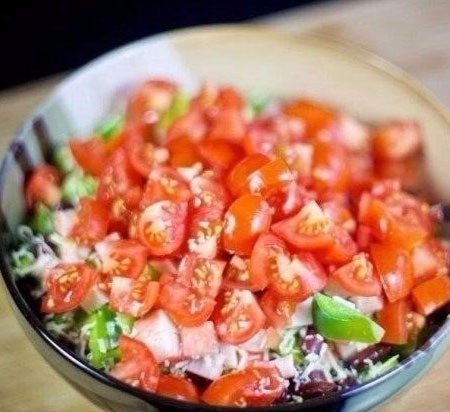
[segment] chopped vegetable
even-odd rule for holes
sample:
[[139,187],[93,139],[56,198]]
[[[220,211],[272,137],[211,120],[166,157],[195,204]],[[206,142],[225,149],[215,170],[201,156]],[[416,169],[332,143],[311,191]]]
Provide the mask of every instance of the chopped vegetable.
[[43,235],[48,235],[54,231],[53,212],[50,208],[45,205],[46,204],[39,203],[36,208],[36,210],[29,223],[30,226],[34,231]]
[[94,132],[102,137],[106,141],[110,140],[113,137],[118,134],[118,132],[122,129],[125,120],[123,114],[118,114],[109,116],[94,129]]
[[67,145],[61,145],[54,150],[53,157],[53,163],[62,173],[66,174],[71,172],[76,168],[76,164],[70,149]]
[[360,377],[361,381],[366,381],[374,378],[390,370],[395,367],[398,363],[399,355],[395,355],[384,361],[379,361],[374,364],[369,364],[369,366],[361,372]]
[[176,119],[187,111],[189,100],[188,95],[184,91],[180,91],[175,94],[171,103],[168,109],[162,113],[162,114],[157,125],[157,129],[159,134],[165,133]]
[[97,188],[97,180],[93,177],[84,173],[83,171],[79,170],[74,170],[65,176],[62,185],[62,199],[69,203],[75,205],[80,197],[86,197],[94,195]]

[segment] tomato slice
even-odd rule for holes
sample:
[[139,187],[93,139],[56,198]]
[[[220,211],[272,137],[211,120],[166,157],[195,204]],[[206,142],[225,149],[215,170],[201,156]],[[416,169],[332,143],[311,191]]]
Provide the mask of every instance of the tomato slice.
[[110,373],[113,377],[133,386],[142,389],[153,392],[157,390],[160,373],[159,368],[154,356],[148,347],[138,340],[122,335],[119,337],[119,345],[121,353],[121,360],[111,369]]
[[157,389],[157,394],[180,400],[190,402],[199,402],[199,392],[197,388],[194,383],[190,380],[186,378],[176,375],[168,375],[164,374],[160,376]]
[[77,212],[74,224],[71,230],[70,235],[77,243],[89,246],[91,246],[100,241],[106,236],[108,229],[110,218],[109,212],[102,203],[94,199],[85,197],[80,199],[80,203]]
[[131,239],[117,239],[108,242],[106,250],[101,252],[102,266],[102,272],[107,275],[112,276],[116,276],[118,275],[133,278],[138,278],[143,272],[147,262],[147,257],[148,253],[147,248],[136,241]]
[[163,166],[159,166],[153,168],[149,174],[142,199],[140,203],[140,208],[144,208],[158,201],[165,200],[170,200],[176,202],[184,202],[189,200],[192,195],[188,185],[177,171],[171,167]]
[[219,292],[222,282],[222,274],[225,268],[226,262],[217,260],[202,258],[192,253],[186,255],[181,261],[179,267],[177,281],[189,288],[193,290],[200,295],[215,298]]
[[[235,254],[230,260],[226,270],[224,281],[224,288],[231,289],[247,289],[254,292],[262,290],[267,286],[268,282],[266,274],[261,272],[256,272],[252,273],[250,270],[250,260],[242,258]],[[255,245],[256,248],[259,241],[259,239]]]
[[94,285],[97,277],[97,273],[93,267],[84,263],[59,263],[57,266],[47,269],[45,275],[47,291],[42,300],[41,310],[45,313],[61,313],[70,311],[78,307],[84,298]]
[[[169,200],[163,200],[149,205],[137,215],[135,227],[136,231],[135,235],[140,242],[147,247],[149,253],[155,256],[167,256],[179,249],[183,242],[185,235],[185,221],[187,214],[187,204],[184,202],[180,203],[176,203]],[[133,225],[130,225],[130,234],[133,238]]]
[[330,127],[337,119],[337,112],[331,107],[315,101],[304,99],[300,99],[289,102],[283,107],[283,112],[290,116],[299,118],[305,123],[305,133],[308,138],[316,138],[320,132]]
[[271,211],[269,206],[260,195],[252,195],[248,194],[240,197],[233,202],[226,213],[222,238],[224,248],[231,252],[246,256],[250,255],[254,244],[258,236],[269,229],[271,221]]
[[55,207],[59,202],[61,198],[61,191],[59,187],[61,177],[58,169],[50,165],[45,164],[36,167],[32,172],[29,178],[27,179],[25,187],[25,196],[26,202],[29,208],[35,207],[36,203],[41,202],[50,207]]
[[170,81],[163,79],[151,79],[140,85],[131,98],[128,108],[128,115],[131,120],[140,121],[144,119],[146,115],[150,112],[162,113],[168,109],[176,93],[177,88],[175,84]]
[[380,159],[385,159],[402,160],[417,154],[421,151],[422,135],[418,122],[407,120],[402,120],[400,121],[393,121],[382,124],[377,127],[372,134],[372,138],[374,155]]
[[100,176],[104,168],[108,155],[107,149],[105,144],[100,137],[94,136],[87,139],[81,138],[72,138],[69,142],[69,146],[74,157],[78,165],[79,165],[88,173],[95,176]]
[[442,275],[438,276],[435,276],[430,279],[425,281],[414,288],[411,293],[415,306],[420,313],[427,316],[450,301],[450,278],[446,275]]
[[270,404],[283,393],[284,389],[283,380],[275,367],[266,365],[257,365],[255,366],[250,366],[243,370],[226,374],[213,382],[202,395],[201,399],[208,404],[226,406],[237,406],[241,407],[250,406],[262,406]]
[[280,221],[272,225],[272,231],[290,244],[300,250],[313,250],[324,249],[333,245],[332,223],[320,207],[315,201],[310,201],[293,217]]
[[408,252],[400,248],[395,248],[391,245],[379,244],[370,244],[370,253],[377,272],[379,276],[385,293],[388,299],[391,303],[408,296],[412,288],[414,281],[412,270],[411,259]]
[[196,177],[191,180],[190,185],[191,190],[194,197],[193,202],[195,208],[206,207],[211,208],[222,209],[222,210],[229,206],[230,199],[230,195],[224,186],[207,173]]
[[411,311],[411,305],[409,301],[405,299],[400,299],[391,303],[385,303],[382,310],[377,313],[377,321],[385,331],[382,341],[387,343],[399,345],[406,344],[408,341],[409,334],[408,321],[408,317]]
[[227,186],[231,192],[234,196],[238,196],[244,194],[246,190],[246,183],[250,175],[257,170],[270,161],[269,157],[259,153],[257,153],[246,157],[236,164],[230,172],[227,178]]
[[361,296],[379,296],[382,292],[382,287],[378,276],[375,272],[372,264],[369,259],[369,256],[365,253],[359,253],[352,257],[352,261],[331,272],[331,278],[336,280],[341,287],[352,295]]
[[217,307],[213,315],[214,322],[216,327],[216,331],[220,339],[225,342],[236,344],[244,342],[256,334],[264,325],[266,318],[255,297],[249,290],[234,289],[225,291],[219,296]]
[[182,284],[174,281],[174,277],[168,276],[162,283],[162,287],[160,293],[159,300],[161,307],[167,311],[171,317],[178,325],[185,326],[197,326],[207,321],[213,312],[216,303],[214,299],[209,296],[199,294]]
[[261,308],[265,314],[267,318],[267,324],[275,328],[283,328],[289,323],[294,312],[295,311],[297,302],[295,300],[285,299],[276,294],[271,291],[266,291],[262,296],[259,301]]
[[158,282],[136,279],[132,279],[120,276],[114,276],[112,280],[109,305],[114,310],[135,317],[141,317],[150,311],[156,302],[160,289],[160,285]]

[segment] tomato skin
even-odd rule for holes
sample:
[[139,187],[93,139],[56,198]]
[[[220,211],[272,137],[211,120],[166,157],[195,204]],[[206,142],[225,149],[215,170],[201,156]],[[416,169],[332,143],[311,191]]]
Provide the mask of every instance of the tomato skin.
[[26,182],[25,187],[25,196],[26,202],[29,208],[33,208],[39,201],[50,207],[56,206],[59,202],[61,198],[61,191],[59,187],[61,177],[57,168],[47,164],[43,164],[35,168]]
[[412,262],[415,285],[427,280],[435,275],[447,275],[449,271],[447,263],[448,255],[440,241],[435,239],[430,239],[419,245],[414,248],[411,253],[411,258]]
[[197,144],[192,141],[189,137],[181,136],[172,139],[166,143],[166,147],[168,150],[170,155],[169,158],[169,162],[172,167],[189,167],[202,160],[201,156],[198,152]]
[[388,299],[391,303],[408,296],[413,286],[414,281],[410,256],[406,251],[400,248],[393,248],[392,245],[376,244],[374,243],[370,245],[370,253],[377,272],[380,278],[383,289]]
[[221,139],[216,139],[214,140],[209,140],[201,142],[198,147],[198,151],[203,160],[211,169],[216,171],[220,174],[224,174],[240,160],[245,155],[240,145]]
[[111,369],[110,373],[113,377],[138,388],[153,392],[157,390],[160,373],[158,365],[152,352],[142,342],[124,335],[119,336],[119,346],[122,354],[120,362]]
[[136,279],[142,274],[146,265],[148,252],[146,248],[137,241],[130,239],[117,239],[109,242],[105,258],[102,258],[102,272],[109,276],[113,276],[117,275],[124,276]]
[[411,295],[414,302],[415,306],[420,313],[427,316],[446,304],[446,303],[450,301],[450,278],[446,275],[442,275],[438,276],[435,276],[418,285],[412,290]]
[[225,291],[219,296],[218,301],[213,317],[218,337],[223,341],[228,343],[237,344],[244,342],[256,334],[264,325],[266,318],[255,297],[249,290],[234,289],[234,290]]
[[244,195],[235,200],[231,205],[225,215],[225,220],[222,238],[224,248],[231,252],[246,256],[250,255],[254,244],[256,242],[258,235],[268,230],[271,222],[271,211],[269,206],[260,195]]
[[320,250],[315,254],[323,264],[343,264],[349,262],[356,253],[357,253],[358,247],[354,240],[346,230],[339,226],[334,226],[331,232],[333,237],[333,244],[326,249]]
[[332,224],[328,217],[325,216],[322,210],[315,201],[310,201],[293,217],[280,221],[272,225],[273,232],[294,247],[300,250],[308,250],[306,251],[325,249],[333,244],[332,228]]
[[104,168],[104,165],[107,159],[108,155],[107,149],[105,144],[100,137],[93,136],[87,139],[79,138],[72,138],[69,142],[69,146],[74,157],[77,163],[88,173],[95,176],[100,176]]
[[267,324],[275,328],[281,328],[285,327],[289,323],[292,316],[296,308],[297,301],[282,298],[278,295],[270,291],[266,291],[259,300],[261,308],[265,314],[267,318]]
[[409,301],[405,299],[399,299],[397,301],[385,304],[382,310],[377,313],[377,321],[385,331],[382,341],[387,343],[399,345],[405,344],[408,342],[409,332],[407,322],[407,317],[411,310],[411,305]]
[[331,274],[331,278],[336,280],[344,289],[353,295],[360,296],[379,296],[382,292],[382,287],[377,275],[374,271],[373,266],[369,259],[368,255],[364,253],[359,253],[354,256],[350,262],[333,271]]
[[[201,398],[206,404],[225,406],[242,406],[246,405],[253,406],[262,406],[271,404],[277,398],[281,395],[284,389],[283,381],[276,367],[264,365],[249,366],[243,370],[229,373],[216,380],[206,389]],[[258,391],[261,386],[263,380],[265,386]]]
[[[130,224],[130,237],[136,236],[139,241],[146,247],[151,255],[158,256],[166,256],[171,254],[178,250],[182,244],[185,236],[185,220],[187,213],[187,205],[185,202],[177,203],[167,200],[163,200],[152,204],[144,209],[137,215],[135,227]],[[136,233],[132,232],[135,228]]]
[[80,199],[80,203],[77,212],[75,222],[71,230],[70,235],[77,243],[89,246],[91,246],[100,241],[106,236],[110,220],[110,216],[108,211],[103,204],[95,199],[86,197]]
[[93,267],[85,263],[59,263],[57,266],[47,269],[45,278],[46,282],[47,291],[42,300],[41,311],[45,313],[63,313],[74,309],[79,306],[83,299],[91,289],[95,283],[97,277],[97,273]]
[[169,397],[184,401],[191,402],[199,402],[199,392],[197,388],[194,383],[188,379],[180,376],[174,375],[170,375],[162,374],[159,379],[158,385],[156,393],[160,395]]

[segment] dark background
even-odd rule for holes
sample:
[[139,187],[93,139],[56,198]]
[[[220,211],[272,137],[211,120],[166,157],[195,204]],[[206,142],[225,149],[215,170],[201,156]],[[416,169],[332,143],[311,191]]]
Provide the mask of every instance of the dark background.
[[108,50],[133,40],[159,32],[185,26],[213,23],[237,22],[289,8],[325,0],[183,0],[141,0],[116,0],[104,1],[68,0],[14,1],[2,0],[0,7],[0,89],[19,84],[61,71],[77,67]]

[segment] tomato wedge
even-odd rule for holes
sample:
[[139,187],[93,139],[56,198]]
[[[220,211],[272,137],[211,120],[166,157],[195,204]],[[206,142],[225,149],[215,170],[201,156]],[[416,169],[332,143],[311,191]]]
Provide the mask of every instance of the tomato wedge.
[[121,353],[121,360],[111,369],[110,373],[113,377],[133,386],[152,392],[157,390],[160,373],[158,365],[152,352],[144,344],[139,341],[121,334],[119,341],[119,345]]
[[266,291],[262,296],[259,301],[261,308],[265,314],[267,318],[267,324],[275,328],[282,328],[286,326],[290,321],[293,314],[296,308],[297,303],[295,300],[285,299],[276,294],[271,291]]
[[382,292],[382,287],[378,276],[375,272],[372,264],[369,259],[369,256],[365,253],[359,253],[354,256],[350,262],[333,271],[331,274],[331,278],[336,280],[340,286],[352,295],[361,296],[379,296]]
[[60,173],[55,167],[45,164],[35,168],[26,182],[25,189],[25,196],[26,202],[29,208],[34,207],[38,202],[42,202],[48,206],[53,207],[57,205],[61,198],[61,191],[59,187],[61,179]]
[[446,275],[442,275],[440,276],[435,276],[417,286],[412,290],[411,295],[417,310],[424,315],[429,315],[450,301],[450,278]]
[[72,138],[69,142],[70,149],[78,165],[79,165],[88,173],[95,176],[99,176],[102,174],[108,155],[107,149],[105,144],[100,137],[95,136],[88,138]]
[[377,313],[377,321],[385,331],[382,341],[387,343],[400,345],[407,344],[409,335],[408,320],[409,315],[411,312],[411,303],[406,299],[400,299],[391,303],[385,303],[382,310]]
[[273,232],[290,244],[300,250],[311,250],[325,249],[333,244],[332,223],[317,203],[312,200],[305,205],[295,216],[278,222],[272,225]]
[[248,406],[261,406],[268,405],[281,395],[284,389],[283,380],[275,367],[266,365],[250,366],[243,370],[226,374],[213,382],[202,395],[201,399],[208,404],[226,406],[237,406],[241,407]]
[[246,256],[250,255],[253,246],[256,241],[258,236],[269,229],[271,221],[271,211],[269,206],[260,195],[252,195],[248,194],[240,197],[233,202],[226,213],[222,238],[224,248],[231,252]]
[[216,171],[220,174],[224,173],[234,166],[244,155],[243,150],[240,145],[231,142],[227,140],[217,139],[213,140],[208,140],[200,143],[198,149],[199,153],[203,160],[211,169]]
[[[262,272],[250,272],[250,260],[234,255],[230,260],[225,273],[224,282],[224,288],[231,289],[237,288],[238,289],[247,289],[254,292],[262,290],[267,286],[268,282],[266,274]],[[259,239],[255,245],[256,249]]]
[[236,164],[230,172],[227,178],[227,186],[233,195],[237,196],[245,194],[246,189],[246,183],[250,175],[257,170],[270,161],[269,157],[261,153],[257,153],[246,157]]
[[395,248],[391,245],[377,244],[370,244],[370,253],[377,272],[380,278],[383,289],[388,299],[391,303],[408,296],[412,288],[414,280],[412,270],[411,259],[408,253],[404,250],[400,248]]
[[225,186],[211,176],[207,173],[193,178],[190,183],[190,188],[193,195],[193,204],[195,208],[204,207],[218,209],[225,209],[230,204],[230,196]]
[[56,266],[46,270],[45,276],[47,291],[42,300],[41,310],[45,313],[61,313],[70,311],[78,307],[84,298],[94,285],[97,277],[97,273],[93,267],[84,263],[60,263]]
[[161,395],[180,400],[190,402],[199,402],[199,392],[197,388],[194,383],[190,380],[186,378],[176,375],[169,375],[164,374],[160,376],[156,392]]
[[179,249],[183,242],[185,234],[185,219],[187,215],[187,204],[183,202],[181,203],[176,203],[169,200],[163,200],[149,205],[137,215],[135,227],[130,225],[131,236],[136,230],[135,235],[142,244],[147,247],[149,253],[155,256],[167,256]]
[[219,296],[218,303],[213,318],[218,336],[222,341],[235,344],[238,344],[246,341],[256,334],[264,325],[266,318],[255,297],[249,290],[234,289],[225,291]]

